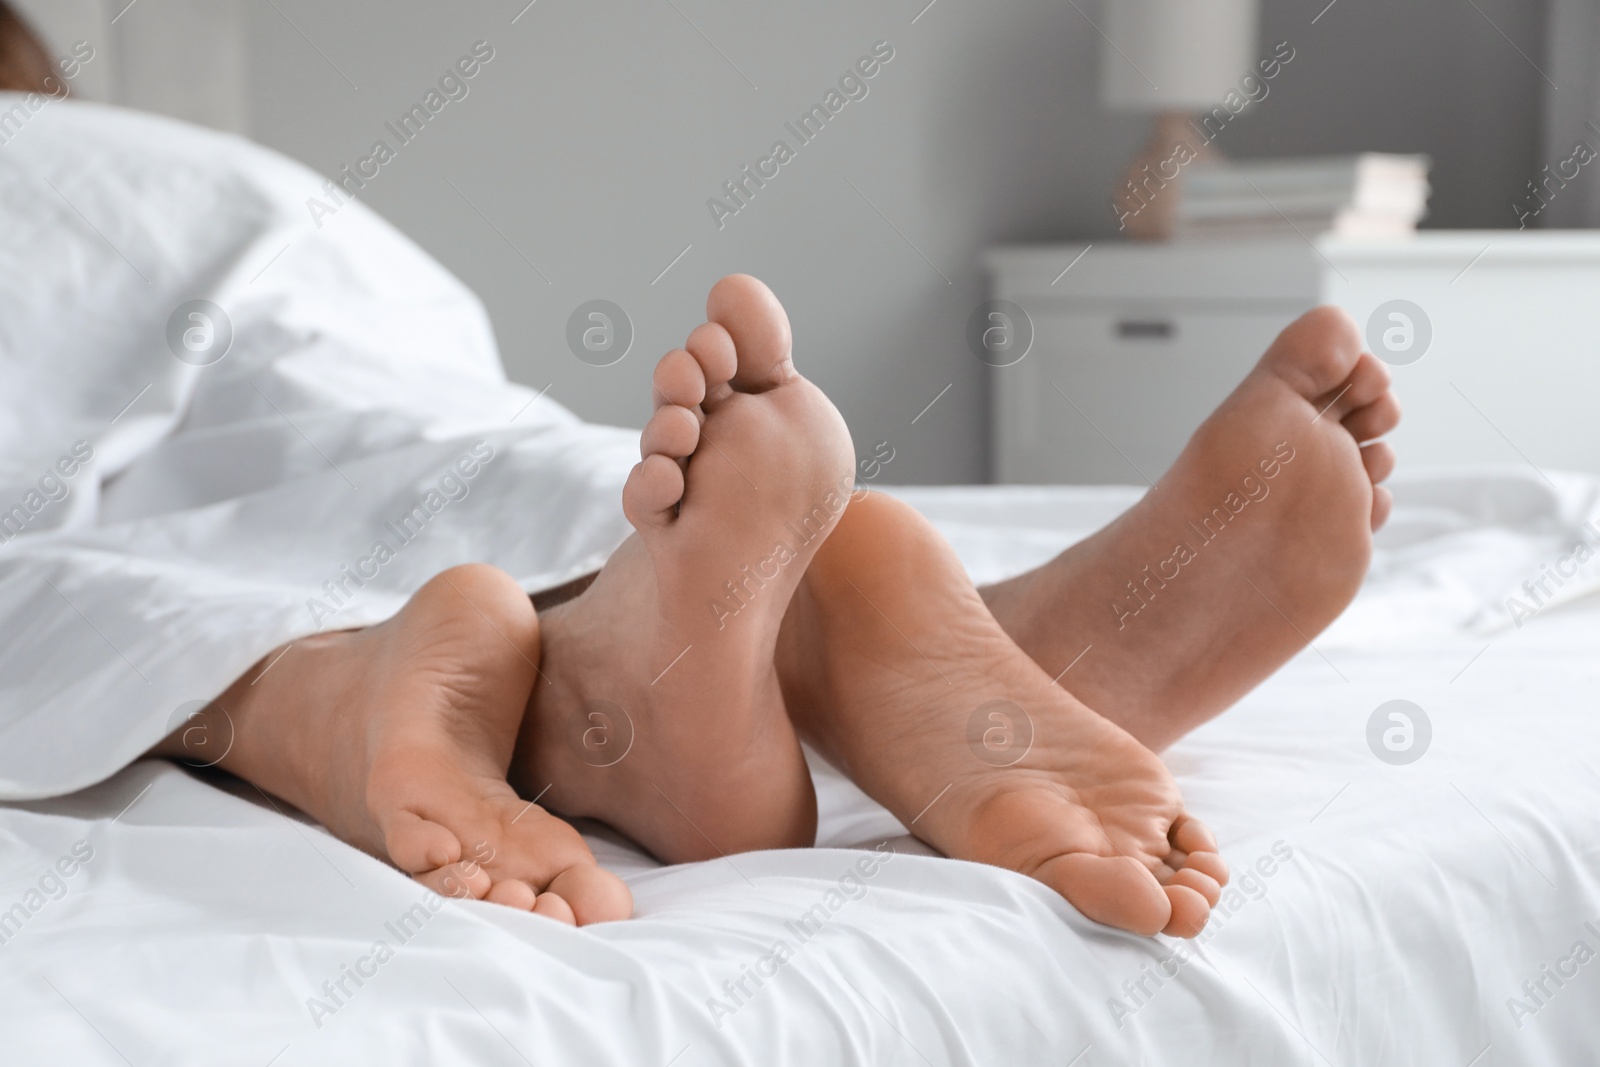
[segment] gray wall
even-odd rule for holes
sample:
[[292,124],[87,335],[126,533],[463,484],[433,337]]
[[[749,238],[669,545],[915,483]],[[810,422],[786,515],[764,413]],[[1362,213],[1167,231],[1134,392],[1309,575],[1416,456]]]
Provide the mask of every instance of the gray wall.
[[[1548,63],[1544,67],[1560,90],[1546,93],[1541,167],[1548,165],[1554,172],[1572,174],[1572,166],[1566,163],[1580,143],[1600,152],[1600,4],[1592,0],[1555,0],[1550,6],[1546,30]],[[1592,162],[1568,188],[1557,189],[1558,194],[1540,214],[1538,221],[1549,228],[1600,226],[1600,180],[1586,172],[1595,168]]]
[[[257,20],[252,130],[258,138],[325,169],[352,159],[476,38],[489,39],[498,54],[473,85],[367,192],[367,200],[435,253],[488,300],[510,372],[593,419],[638,425],[649,413],[648,379],[653,360],[702,320],[704,291],[721,274],[742,270],[766,279],[791,310],[799,363],[841,406],[863,451],[888,438],[898,453],[883,477],[899,481],[981,481],[986,475],[984,378],[961,342],[965,317],[985,295],[975,252],[994,239],[1065,236],[1104,227],[1099,194],[1139,136],[1138,125],[1106,118],[1093,107],[1097,37],[1071,5],[1028,2],[998,17],[963,0],[941,0],[913,25],[921,5],[847,2],[751,5],[693,0],[638,2],[542,0],[510,26],[521,3],[400,4],[395,15],[375,16],[376,3],[321,6],[278,1],[360,88],[356,92],[269,6]],[[704,203],[743,165],[765,155],[795,119],[881,38],[896,55],[823,133],[719,232]],[[625,307],[638,330],[633,352],[615,367],[591,369],[568,353],[563,329],[573,307],[600,296]],[[504,240],[443,180],[447,176],[504,235]],[[953,388],[913,427],[912,420],[947,384]],[[655,285],[651,281],[690,244],[690,252]]]
[[[1553,92],[1545,50],[1546,4],[1521,0],[1339,0],[1312,26],[1308,21],[1324,8],[1328,0],[1265,0],[1262,33],[1269,41],[1290,40],[1300,53],[1251,121],[1229,132],[1225,150],[1242,157],[1364,151],[1425,152],[1434,158],[1430,227],[1501,228],[1517,224],[1511,205],[1544,163],[1541,119],[1547,93]],[[1593,52],[1600,39],[1585,44]]]
[[[1100,40],[1085,14],[1099,16],[1099,0],[936,0],[816,0],[803,4],[667,0],[469,0],[448,4],[406,0],[210,0],[240,6],[249,32],[244,110],[253,136],[328,173],[355,160],[477,39],[490,41],[497,57],[362,193],[367,202],[424,245],[487,300],[510,372],[592,419],[638,426],[647,416],[650,366],[700,320],[705,288],[722,273],[745,270],[767,279],[791,311],[800,366],[839,402],[863,454],[884,438],[897,449],[885,481],[980,481],[987,475],[985,376],[962,342],[965,319],[985,292],[976,254],[991,242],[1111,237],[1105,194],[1117,170],[1145,136],[1142,118],[1104,114],[1096,100]],[[1430,152],[1437,162],[1434,224],[1454,227],[1511,225],[1510,201],[1541,165],[1546,7],[1523,0],[1314,0],[1264,0],[1263,40],[1290,40],[1299,54],[1258,108],[1230,128],[1218,147],[1239,157],[1375,149]],[[766,154],[785,128],[880,38],[893,44],[897,55],[831,125],[719,232],[704,204],[742,166]],[[614,367],[590,368],[568,353],[564,325],[576,305],[600,296],[624,306],[637,328],[632,353]],[[115,28],[141,55],[160,45],[201,47],[188,37],[193,0],[139,0]],[[950,390],[913,426],[912,421],[947,384]],[[655,284],[651,282],[688,245],[690,251]]]
[[65,55],[78,40],[93,46],[94,57],[82,66],[72,84],[73,93],[89,100],[118,103],[233,132],[247,132],[246,102],[249,0],[89,0],[7,0],[44,36],[56,56]]

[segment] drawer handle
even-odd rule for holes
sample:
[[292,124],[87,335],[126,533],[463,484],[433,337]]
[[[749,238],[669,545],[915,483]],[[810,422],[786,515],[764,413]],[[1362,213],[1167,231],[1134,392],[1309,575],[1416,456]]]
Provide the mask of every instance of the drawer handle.
[[1121,339],[1144,340],[1170,340],[1176,333],[1175,324],[1169,320],[1121,320],[1116,325],[1116,334]]

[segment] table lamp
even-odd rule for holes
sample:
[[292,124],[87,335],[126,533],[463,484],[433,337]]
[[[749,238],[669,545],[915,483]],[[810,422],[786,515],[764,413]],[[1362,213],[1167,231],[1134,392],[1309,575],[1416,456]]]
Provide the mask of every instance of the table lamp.
[[1112,195],[1112,209],[1123,231],[1138,239],[1166,239],[1171,235],[1179,198],[1181,166],[1215,153],[1204,117],[1242,95],[1241,80],[1255,74],[1258,0],[1105,0],[1101,76],[1101,100],[1110,109],[1154,112],[1156,117],[1151,139],[1122,173]]

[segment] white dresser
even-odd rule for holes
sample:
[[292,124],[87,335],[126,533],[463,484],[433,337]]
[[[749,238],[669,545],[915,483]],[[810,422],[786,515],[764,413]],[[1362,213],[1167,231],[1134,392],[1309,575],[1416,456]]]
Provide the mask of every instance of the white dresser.
[[1600,231],[1439,231],[1398,242],[1288,241],[1014,246],[990,250],[985,257],[995,299],[1019,306],[1025,317],[1007,327],[1033,334],[1026,357],[991,369],[994,480],[1004,483],[1140,483],[1163,472],[1199,423],[1247,372],[1280,328],[1318,302],[1342,306],[1370,336],[1369,348],[1391,363],[1406,419],[1392,439],[1405,467],[1531,462],[1543,469],[1600,469]]

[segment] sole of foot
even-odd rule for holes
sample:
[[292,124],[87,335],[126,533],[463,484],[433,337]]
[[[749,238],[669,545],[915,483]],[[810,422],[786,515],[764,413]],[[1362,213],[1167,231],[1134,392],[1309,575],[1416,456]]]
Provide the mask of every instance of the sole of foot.
[[346,842],[387,860],[446,897],[481,898],[578,925],[629,917],[632,895],[622,881],[599,867],[576,829],[518,795],[505,779],[540,654],[538,615],[514,579],[495,568],[474,564],[449,569],[426,583],[394,618],[374,627],[301,639],[242,678],[202,713],[202,722],[188,724],[156,749],[156,754],[211,763],[189,743],[196,735],[232,739],[220,766],[302,809]]
[[857,495],[847,517],[813,562],[785,620],[780,669],[789,706],[807,739],[920,837],[949,856],[1004,867],[1046,883],[1091,919],[1137,933],[1194,936],[1204,925],[1228,875],[1209,830],[1186,813],[1172,776],[1147,747],[1060,688],[1000,629],[947,543],[907,505],[871,493]]
[[655,412],[641,435],[641,457],[623,490],[623,508],[635,530],[583,592],[542,615],[545,678],[535,687],[512,769],[512,781],[565,814],[601,819],[669,862],[700,860],[752,849],[811,845],[816,831],[815,798],[799,742],[785,712],[773,652],[786,606],[814,554],[837,523],[852,487],[853,452],[847,427],[830,401],[793,368],[789,322],[773,294],[755,278],[735,274],[717,283],[707,301],[707,321],[660,361],[654,372]]
[[1110,525],[1036,570],[983,590],[985,602],[1013,640],[1073,693],[1157,751],[1230,706],[1311,642],[1354,598],[1370,562],[1373,532],[1387,519],[1393,498],[1380,484],[1395,468],[1394,450],[1379,439],[1401,419],[1386,366],[1362,350],[1360,331],[1342,311],[1319,307],[1288,326],[1249,375],[1195,434],[1177,461],[1140,502]]

